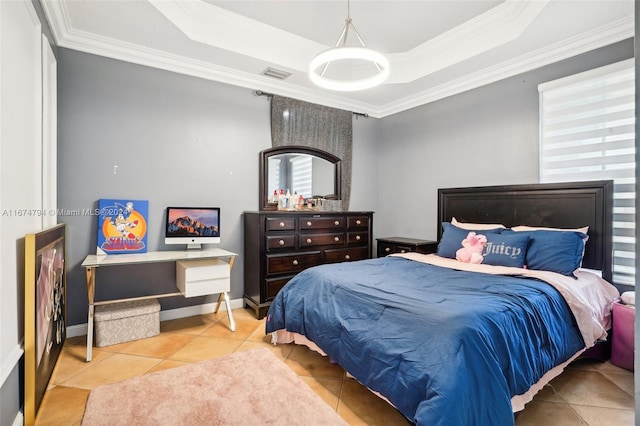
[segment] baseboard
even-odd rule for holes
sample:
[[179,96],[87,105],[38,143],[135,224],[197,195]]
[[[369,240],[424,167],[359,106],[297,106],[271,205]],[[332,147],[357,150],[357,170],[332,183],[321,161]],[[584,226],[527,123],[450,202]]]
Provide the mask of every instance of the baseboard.
[[[205,314],[209,313],[213,313],[217,305],[217,301],[213,303],[209,303],[161,311],[160,314],[160,322],[164,321],[187,317]],[[67,337],[72,337],[87,335],[87,323],[67,327]],[[229,301],[232,309],[242,308],[244,305],[243,299],[234,299]],[[221,306],[221,309],[226,309],[224,301]]]
[[[214,312],[217,305],[217,302],[174,309],[160,312],[160,322],[164,321],[210,313]],[[243,299],[234,299],[230,301],[231,310],[232,309],[242,308],[244,304]],[[222,303],[220,310],[226,309],[224,301]]]
[[1,369],[0,370],[0,387],[2,387],[7,379],[15,369],[24,353],[23,344],[22,340],[18,345],[16,345],[7,358],[8,359],[3,360]]
[[19,411],[16,416],[12,424],[12,426],[23,426],[24,424],[24,419],[23,412],[21,411]]

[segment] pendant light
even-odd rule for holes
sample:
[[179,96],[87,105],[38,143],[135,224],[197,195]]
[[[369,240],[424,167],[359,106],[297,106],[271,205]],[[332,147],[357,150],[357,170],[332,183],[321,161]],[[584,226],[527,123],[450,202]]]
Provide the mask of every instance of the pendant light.
[[[317,85],[327,89],[339,91],[357,91],[374,87],[384,82],[389,77],[389,60],[381,53],[366,47],[365,43],[353,24],[350,14],[350,4],[347,0],[347,16],[345,20],[345,24],[335,47],[319,53],[310,63],[309,72],[310,79]],[[375,71],[373,75],[358,79],[338,78],[329,78],[326,74],[328,69],[333,62],[337,63],[341,61],[363,61],[371,63],[371,69]],[[361,46],[347,46],[347,40],[350,30],[354,33]]]

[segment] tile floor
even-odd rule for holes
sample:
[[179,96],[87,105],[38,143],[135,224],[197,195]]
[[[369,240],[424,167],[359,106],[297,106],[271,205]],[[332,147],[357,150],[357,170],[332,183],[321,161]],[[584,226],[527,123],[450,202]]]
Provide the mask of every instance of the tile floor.
[[[225,313],[203,315],[162,322],[160,336],[102,348],[93,348],[93,361],[85,362],[86,340],[84,336],[68,339],[53,374],[36,419],[36,425],[80,425],[89,391],[97,386],[160,370],[172,368],[214,357],[260,347],[268,347],[307,383],[328,404],[351,425],[408,425],[407,421],[392,407],[355,381],[347,377],[341,368],[303,346],[288,345],[272,346],[264,333],[264,321],[258,321],[250,310],[235,309],[236,332],[230,332]],[[634,394],[633,373],[610,364],[584,360],[575,363],[543,389],[516,419],[516,425],[563,425],[621,426],[634,424]]]

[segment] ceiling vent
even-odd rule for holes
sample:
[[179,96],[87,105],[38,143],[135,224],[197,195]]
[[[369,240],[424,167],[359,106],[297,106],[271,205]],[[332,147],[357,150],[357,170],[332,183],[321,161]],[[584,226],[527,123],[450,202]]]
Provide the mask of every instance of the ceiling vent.
[[292,75],[292,73],[277,69],[276,68],[268,67],[261,74],[266,76],[280,80],[284,80],[290,76]]

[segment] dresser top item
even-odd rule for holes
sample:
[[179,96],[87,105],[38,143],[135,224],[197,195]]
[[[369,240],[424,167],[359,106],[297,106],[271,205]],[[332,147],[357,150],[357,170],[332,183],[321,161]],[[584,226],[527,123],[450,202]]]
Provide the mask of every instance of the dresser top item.
[[118,254],[102,255],[88,255],[80,266],[87,268],[105,266],[109,266],[131,264],[168,262],[172,261],[236,257],[238,254],[219,248],[210,248],[212,249],[192,250],[164,251],[155,251],[144,253]]
[[256,214],[271,215],[290,214],[305,215],[324,214],[328,214],[326,215],[335,214],[340,214],[355,215],[362,214],[366,215],[375,213],[372,211],[336,211],[322,210],[304,209],[302,210],[277,210],[269,211],[271,210],[253,211],[245,211],[244,214]]

